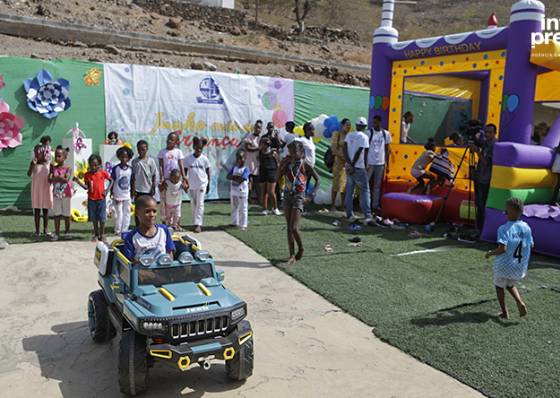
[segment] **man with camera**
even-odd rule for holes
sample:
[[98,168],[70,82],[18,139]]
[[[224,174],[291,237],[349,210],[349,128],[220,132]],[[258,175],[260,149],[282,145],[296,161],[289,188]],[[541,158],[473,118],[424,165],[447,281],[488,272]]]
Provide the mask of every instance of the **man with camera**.
[[476,227],[480,233],[483,228],[485,213],[485,208],[489,191],[492,172],[492,163],[494,146],[497,141],[496,137],[497,131],[495,124],[489,124],[485,126],[484,135],[484,140],[480,139],[476,141],[469,141],[469,146],[472,152],[477,154],[479,158],[476,170],[474,183],[475,191],[476,221]]

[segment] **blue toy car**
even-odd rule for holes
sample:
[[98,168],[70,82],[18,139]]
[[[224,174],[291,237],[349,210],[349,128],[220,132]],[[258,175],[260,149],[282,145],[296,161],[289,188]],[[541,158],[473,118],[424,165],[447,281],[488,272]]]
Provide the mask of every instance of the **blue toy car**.
[[224,278],[224,271],[215,271],[215,265],[208,251],[200,249],[200,244],[188,236],[172,236],[176,248],[172,256],[166,253],[156,256],[139,256],[139,264],[134,265],[121,253],[125,242],[119,239],[111,244],[99,242],[96,247],[94,262],[98,268],[100,289],[89,294],[88,309],[89,327],[94,342],[105,342],[115,337],[118,331],[121,335],[118,363],[120,391],[133,397],[148,390],[148,370],[157,361],[174,369],[185,371],[192,364],[197,363],[206,370],[210,368],[212,359],[225,360],[227,376],[231,379],[242,380],[252,375],[253,367],[253,333],[250,323],[244,319],[247,313],[247,305],[221,284]]

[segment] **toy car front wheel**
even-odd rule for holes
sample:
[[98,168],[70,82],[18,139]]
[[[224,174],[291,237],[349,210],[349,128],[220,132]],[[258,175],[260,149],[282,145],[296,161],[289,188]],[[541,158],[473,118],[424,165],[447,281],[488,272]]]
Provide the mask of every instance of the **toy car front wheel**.
[[118,372],[120,391],[126,395],[135,396],[146,392],[148,388],[148,368],[147,341],[146,337],[139,334],[132,330],[123,332],[121,339],[119,350],[118,365]]
[[90,293],[88,300],[88,317],[90,333],[94,341],[99,342],[105,342],[110,340],[116,336],[116,330],[109,317],[108,310],[108,305],[101,289]]
[[245,342],[238,352],[236,353],[232,359],[226,361],[226,369],[228,378],[235,380],[243,380],[251,376],[253,372],[253,359],[254,355],[253,344],[253,339],[251,338]]

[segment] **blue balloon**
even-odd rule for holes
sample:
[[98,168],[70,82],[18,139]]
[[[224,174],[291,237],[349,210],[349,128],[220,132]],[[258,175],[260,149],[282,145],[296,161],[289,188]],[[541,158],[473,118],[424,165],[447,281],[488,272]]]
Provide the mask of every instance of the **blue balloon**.
[[518,107],[519,103],[519,97],[515,94],[511,94],[513,95],[509,95],[507,99],[507,109],[511,112],[512,112]]
[[338,122],[338,118],[334,115],[332,116],[330,116],[330,120],[332,121],[333,125],[335,125],[336,126]]
[[338,130],[336,124],[335,126],[334,124],[330,126],[328,130],[331,134]]
[[337,123],[337,127],[336,125],[337,129],[337,130],[341,130],[342,129],[342,125],[340,121],[338,122]]
[[328,129],[323,132],[323,136],[328,139],[330,139],[332,136],[332,132]]
[[333,122],[330,118],[326,118],[328,119],[325,119],[324,123],[323,123],[326,128],[329,128],[333,123]]
[[311,192],[312,194],[314,188],[314,184],[309,183],[308,186],[306,193],[307,196],[311,195]]

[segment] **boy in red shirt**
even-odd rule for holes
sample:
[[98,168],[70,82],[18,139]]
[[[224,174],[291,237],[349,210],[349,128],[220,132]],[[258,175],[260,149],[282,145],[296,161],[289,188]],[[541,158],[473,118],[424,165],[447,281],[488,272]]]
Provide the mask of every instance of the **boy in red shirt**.
[[[88,191],[88,220],[93,222],[95,236],[91,242],[96,242],[100,240],[106,243],[107,239],[104,234],[105,223],[107,219],[106,208],[106,195],[110,192],[113,185],[113,181],[109,174],[104,170],[102,170],[100,166],[102,162],[100,156],[96,154],[92,154],[88,160],[89,166],[89,170],[85,175],[83,184],[76,176],[72,180]],[[105,189],[105,180],[109,180],[109,185]]]

